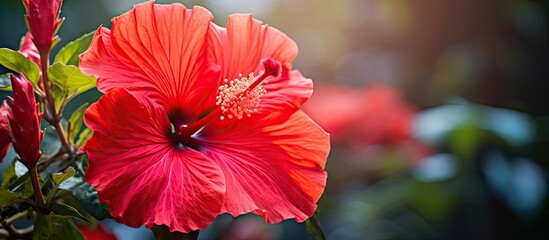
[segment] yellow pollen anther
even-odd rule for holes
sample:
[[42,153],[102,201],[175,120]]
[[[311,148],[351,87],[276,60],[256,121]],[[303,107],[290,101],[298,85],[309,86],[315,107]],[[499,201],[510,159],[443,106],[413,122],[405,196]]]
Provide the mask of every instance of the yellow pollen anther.
[[257,112],[257,108],[260,102],[260,97],[267,92],[266,91],[260,82],[254,89],[248,89],[256,79],[253,73],[250,73],[247,78],[240,74],[233,80],[225,79],[222,85],[218,88],[219,92],[216,98],[216,105],[220,106],[222,113],[219,120],[223,120],[227,118],[232,119],[234,118],[241,119],[245,116],[250,117],[253,112]]

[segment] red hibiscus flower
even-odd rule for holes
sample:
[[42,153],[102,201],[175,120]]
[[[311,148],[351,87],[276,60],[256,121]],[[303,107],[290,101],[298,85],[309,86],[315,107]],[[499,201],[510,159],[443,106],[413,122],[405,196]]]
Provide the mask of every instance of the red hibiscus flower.
[[100,27],[93,39],[88,51],[82,55],[80,65],[84,73],[96,76],[98,80],[97,87],[106,94],[86,111],[85,122],[95,132],[86,145],[89,161],[86,179],[98,192],[100,201],[106,203],[112,216],[118,221],[133,227],[141,226],[167,225],[171,231],[187,232],[207,227],[218,214],[227,212],[235,216],[250,212],[261,214],[270,224],[291,218],[301,222],[313,214],[326,182],[325,164],[330,145],[328,135],[300,110],[300,105],[307,100],[312,92],[312,81],[291,68],[291,63],[298,51],[295,43],[278,30],[267,26],[247,15],[231,15],[225,29],[211,23],[212,14],[204,8],[185,9],[182,4],[160,5],[148,2],[136,6],[132,10],[112,20],[112,30]]
[[7,104],[5,100],[2,105],[0,107],[0,163],[1,163],[9,150],[11,146],[11,129],[9,123],[9,118],[11,114],[11,109]]
[[62,1],[60,0],[22,0],[27,11],[26,17],[28,22],[29,28],[32,35],[32,40],[40,52],[43,53],[49,52],[53,42],[57,36],[55,36],[57,30],[63,20],[58,18]]

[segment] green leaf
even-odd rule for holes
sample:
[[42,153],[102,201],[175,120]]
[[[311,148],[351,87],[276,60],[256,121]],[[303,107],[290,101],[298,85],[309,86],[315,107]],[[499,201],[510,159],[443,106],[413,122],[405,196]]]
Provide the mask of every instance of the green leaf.
[[[14,171],[17,178],[10,183],[8,187],[8,190],[14,192],[18,192],[22,194],[24,196],[30,196],[34,194],[34,192],[30,178],[28,170],[20,161],[16,161],[14,165]],[[39,179],[42,184],[43,180],[39,174]]]
[[59,108],[62,101],[62,100],[68,96],[68,92],[64,92],[60,87],[56,86],[54,86],[51,92],[54,99],[55,105],[57,109]]
[[47,197],[46,204],[51,204],[58,188],[60,184],[72,177],[75,176],[76,172],[73,167],[69,167],[65,172],[51,174],[51,178],[53,181],[53,186],[52,188],[50,184],[51,190],[48,192]]
[[11,83],[11,79],[10,78],[9,73],[5,73],[7,74],[0,74],[0,90],[5,91],[12,91]]
[[306,222],[306,227],[308,232],[310,236],[313,240],[326,240],[325,234],[324,233],[317,216],[316,211]]
[[37,65],[25,57],[20,53],[16,51],[6,48],[0,48],[0,64],[9,69],[18,73],[22,73],[32,82],[34,87],[38,87],[37,83],[39,82],[40,73]]
[[30,182],[29,180],[30,178],[28,173],[22,176],[17,178],[16,180],[9,184],[8,189],[11,191],[17,191],[21,190],[25,183]]
[[74,143],[76,136],[79,132],[83,124],[83,116],[86,109],[87,109],[88,103],[85,103],[74,111],[72,115],[69,120],[69,125],[71,129],[69,129],[69,133],[70,141]]
[[52,202],[50,205],[50,209],[56,214],[70,217],[84,221],[89,223],[90,221],[82,214],[75,208],[66,204]]
[[10,204],[18,202],[22,200],[23,199],[23,195],[22,197],[21,194],[15,192],[11,192],[3,188],[0,188],[0,208],[3,208]]
[[69,218],[63,216],[51,215],[45,215],[39,214],[34,225],[33,240],[41,240],[60,239],[85,240],[82,234],[75,225]]
[[[35,192],[33,186],[32,181],[30,181],[30,177],[29,176],[29,181],[26,181],[24,184],[22,189],[18,190],[23,196],[28,197],[33,196]],[[39,175],[39,183],[41,187],[41,190],[44,185],[45,185],[45,180],[41,177],[43,176]]]
[[87,141],[93,134],[92,130],[90,128],[86,128],[81,132],[77,141],[76,144],[79,147],[81,147],[85,145]]
[[83,35],[77,39],[71,42],[66,45],[59,51],[54,60],[54,63],[61,63],[69,65],[73,65],[78,66],[79,60],[79,55],[85,51],[88,47],[94,35],[95,31],[93,31]]
[[[17,158],[14,158],[13,160],[7,168],[4,173],[3,178],[2,188],[10,190],[13,192],[17,192],[21,197],[26,197],[30,196],[35,192],[29,192],[26,185],[31,184],[29,180],[28,170],[24,166],[21,162],[17,161]],[[29,186],[32,188],[32,185]],[[23,191],[20,190],[23,189]]]
[[44,134],[44,138],[41,143],[40,150],[44,153],[44,157],[48,157],[57,153],[62,144],[60,140],[59,139],[54,127],[52,126],[47,126]]
[[69,96],[73,95],[77,95],[86,91],[96,86],[96,80],[94,77],[85,75],[76,66],[70,65],[66,65],[62,63],[54,63],[48,70],[48,76],[51,81],[65,91]]
[[73,187],[75,188],[69,189],[73,194],[76,200],[78,200],[86,210],[88,212],[98,220],[102,220],[106,218],[112,218],[108,210],[107,205],[99,202],[98,197],[97,191],[90,185],[84,181],[79,184]]
[[60,173],[56,173],[52,174],[52,177],[55,183],[55,184],[59,185],[60,184],[71,177],[75,176],[76,172],[74,168],[70,167],[64,172]]
[[[86,211],[84,207],[82,206],[78,200],[76,200],[70,191],[63,189],[59,189],[58,192],[58,196],[61,196],[58,200],[64,204],[68,205],[75,209],[84,216],[84,217],[88,222],[92,224],[92,225],[96,223],[96,219]],[[76,178],[70,178],[62,184],[66,184]]]
[[98,220],[102,220],[106,218],[112,218],[108,210],[107,205],[99,202],[98,198],[98,194],[96,190],[84,180],[84,174],[87,167],[87,155],[83,155],[75,161],[74,166],[77,172],[76,176],[72,178],[61,184],[60,189],[65,189],[70,191],[76,200],[78,200],[88,213]]
[[2,180],[2,187],[8,187],[11,182],[16,179],[17,179],[17,176],[15,170],[15,166],[17,162],[17,158],[14,158],[12,162],[10,164],[6,169],[3,175]]

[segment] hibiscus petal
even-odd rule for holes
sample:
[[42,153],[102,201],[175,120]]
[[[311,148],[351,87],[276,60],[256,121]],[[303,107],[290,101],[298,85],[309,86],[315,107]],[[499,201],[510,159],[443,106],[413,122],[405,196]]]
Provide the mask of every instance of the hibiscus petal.
[[245,119],[224,132],[217,130],[215,135],[204,135],[200,151],[217,162],[223,171],[225,177],[227,189],[224,204],[224,210],[235,216],[250,212],[261,214],[268,223],[276,223],[285,219],[294,218],[299,222],[304,221],[313,214],[316,208],[316,203],[323,192],[325,187],[327,174],[324,169],[329,149],[329,136],[301,111],[297,111],[285,122],[274,125],[268,125],[273,120],[268,118],[258,120],[253,118]]
[[[99,28],[90,45],[90,49],[81,56],[81,67],[84,73],[98,77],[97,87],[104,92],[114,88],[125,88],[135,91],[143,92],[161,104],[170,112],[174,107],[185,113],[197,115],[203,113],[204,109],[213,106],[214,96],[206,98],[217,90],[217,66],[211,64],[207,59],[205,46],[209,26],[212,16],[208,10],[197,6],[192,9],[186,9],[182,4],[160,5],[155,5],[153,0],[145,3],[136,5],[134,9],[112,20],[112,32],[104,28]],[[210,100],[207,104],[192,104],[180,105],[189,102],[198,103]]]
[[311,79],[305,78],[298,70],[292,70],[287,77],[284,75],[278,78],[268,78],[268,82],[264,83],[263,86],[267,92],[261,98],[261,102],[258,108],[259,113],[269,114],[275,111],[292,113],[300,108],[302,104],[306,102],[311,96],[313,92],[313,83]]
[[166,131],[170,131],[170,124],[165,111],[162,107],[145,96],[130,92],[125,89],[116,89],[108,92],[85,112],[85,123],[95,132],[85,146],[89,160],[89,166],[86,172],[86,179],[98,192],[99,200],[107,205],[112,216],[118,221],[133,227],[138,227],[145,223],[149,228],[155,225],[168,225],[171,231],[187,232],[207,227],[218,214],[222,205],[225,188],[223,176],[219,167],[210,159],[190,148],[180,149],[172,145],[166,137]]
[[277,78],[271,77],[267,78],[263,86],[268,92],[261,97],[261,103],[258,109],[259,114],[269,114],[274,111],[291,114],[298,109],[311,96],[313,87],[312,80],[304,77],[297,71],[291,71],[292,63],[298,52],[297,44],[283,33],[276,29],[263,24],[260,20],[253,19],[252,14],[234,14],[229,17],[226,29],[212,23],[209,47],[210,55],[222,68],[221,79],[235,79],[239,74],[248,75],[251,71],[257,75],[262,68],[261,60],[265,58],[272,58],[277,60],[281,63],[283,70],[281,76]]
[[298,53],[298,49],[296,43],[283,33],[276,29],[263,24],[262,22],[253,18],[251,14],[234,14],[229,16],[226,29],[212,23],[210,34],[210,53],[217,63],[222,66],[222,76],[229,79],[237,77],[239,73],[247,75],[251,72],[258,72],[261,59],[268,57],[278,60],[285,69],[292,69],[292,62]]

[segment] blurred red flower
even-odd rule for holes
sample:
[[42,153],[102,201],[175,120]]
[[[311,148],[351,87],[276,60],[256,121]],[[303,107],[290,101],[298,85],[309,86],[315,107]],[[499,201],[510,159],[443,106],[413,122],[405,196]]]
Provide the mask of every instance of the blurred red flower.
[[9,121],[12,132],[12,137],[14,149],[18,154],[22,163],[30,169],[31,167],[35,166],[41,155],[40,146],[43,136],[43,132],[40,128],[40,122],[42,115],[39,111],[39,105],[35,100],[34,91],[31,82],[27,80],[23,74],[20,75],[21,79],[17,79],[13,74],[10,74],[13,92],[13,98],[9,97],[11,101],[12,107],[11,105],[12,112],[9,118]]
[[235,220],[230,227],[227,232],[221,234],[220,239],[231,240],[261,240],[278,239],[272,236],[276,236],[276,232],[271,229],[264,223],[259,222],[258,219],[250,217],[246,217],[239,219]]
[[113,234],[104,228],[102,224],[99,223],[93,227],[81,224],[77,224],[77,226],[80,231],[86,240],[117,240],[117,237]]
[[385,85],[381,83],[375,83],[369,87],[362,89],[355,89],[326,84],[319,85],[315,86],[315,93],[303,108],[318,124],[330,133],[334,142],[338,144],[358,147],[375,144],[397,144],[410,138],[412,122],[415,114],[414,108],[406,104],[398,90]]
[[107,203],[111,214],[117,221],[133,227],[160,225],[167,225],[171,231],[187,232],[207,227],[218,214],[228,212],[235,216],[250,212],[261,214],[270,224],[291,218],[301,222],[312,215],[316,208],[316,203],[324,190],[327,176],[324,168],[329,149],[329,136],[300,110],[301,104],[307,100],[312,92],[312,81],[291,68],[291,63],[297,54],[297,45],[284,34],[254,19],[249,15],[230,15],[226,29],[211,23],[212,14],[204,8],[185,9],[182,4],[160,5],[149,2],[136,5],[133,10],[113,19],[112,30],[99,27],[88,51],[82,55],[80,65],[84,73],[98,77],[97,89],[107,93],[86,111],[85,122],[95,132],[85,147],[89,157],[89,166],[85,179],[98,190],[100,202]]
[[11,109],[7,104],[5,100],[2,105],[0,107],[0,164],[4,159],[11,146],[11,129],[9,123],[9,118],[11,114]]
[[59,16],[62,0],[23,0],[23,2],[27,12],[26,16],[30,31],[32,34],[32,40],[40,52],[43,53],[49,52],[53,42],[58,37],[54,36],[58,28],[63,20],[58,18]]

